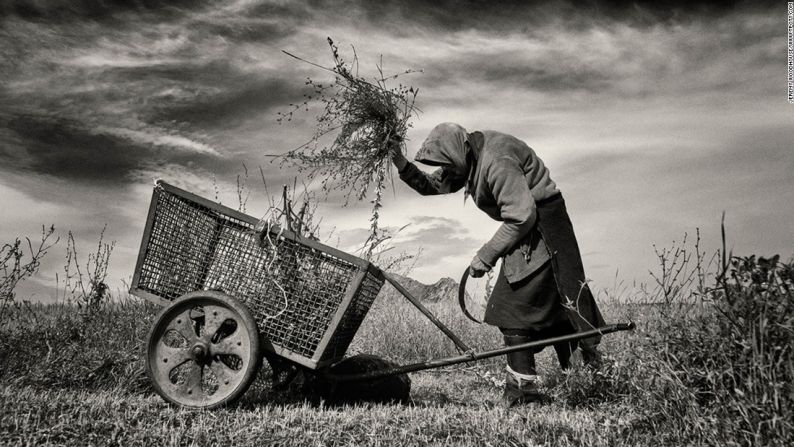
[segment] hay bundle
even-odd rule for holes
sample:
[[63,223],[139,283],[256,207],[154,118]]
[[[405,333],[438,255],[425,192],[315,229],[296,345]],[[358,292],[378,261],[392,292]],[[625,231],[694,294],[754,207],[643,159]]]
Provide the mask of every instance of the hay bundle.
[[341,57],[337,46],[328,38],[334,63],[333,67],[325,67],[308,61],[285,51],[287,55],[333,73],[335,79],[330,83],[323,84],[308,78],[306,82],[312,89],[312,93],[305,95],[305,102],[293,105],[287,113],[279,113],[278,122],[292,121],[294,113],[304,110],[308,111],[312,105],[319,104],[321,112],[316,117],[316,129],[310,140],[299,147],[281,155],[283,162],[294,163],[311,178],[320,178],[324,191],[343,190],[347,201],[351,196],[361,201],[369,192],[374,195],[372,202],[371,234],[367,243],[366,256],[370,255],[374,247],[382,237],[377,223],[384,188],[388,177],[391,156],[393,151],[400,150],[410,124],[409,120],[417,111],[415,103],[418,90],[401,84],[391,88],[386,84],[401,75],[413,72],[408,70],[396,75],[384,76],[381,65],[377,65],[379,76],[371,81],[358,75],[358,60],[354,49],[353,61],[348,63]]

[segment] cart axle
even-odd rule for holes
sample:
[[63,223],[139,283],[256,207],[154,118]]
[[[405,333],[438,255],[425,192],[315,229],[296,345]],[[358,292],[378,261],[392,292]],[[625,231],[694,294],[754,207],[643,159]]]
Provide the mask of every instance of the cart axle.
[[198,342],[191,348],[191,353],[194,359],[199,363],[204,363],[208,359],[209,349],[205,342]]

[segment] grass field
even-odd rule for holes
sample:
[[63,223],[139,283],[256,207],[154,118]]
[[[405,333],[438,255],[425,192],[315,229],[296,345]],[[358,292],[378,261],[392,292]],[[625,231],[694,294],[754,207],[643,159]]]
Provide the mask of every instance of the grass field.
[[[156,309],[130,302],[124,305],[106,307],[101,316],[94,316],[104,327],[88,335],[71,350],[61,345],[49,352],[55,340],[68,338],[70,334],[45,332],[41,345],[28,347],[30,354],[6,364],[5,378],[0,397],[3,412],[0,429],[3,442],[10,444],[35,444],[52,443],[187,444],[208,445],[231,442],[247,444],[270,442],[294,445],[346,445],[355,444],[414,445],[418,443],[516,445],[551,442],[577,444],[610,445],[620,441],[634,443],[623,434],[633,418],[618,406],[606,404],[588,408],[572,408],[562,403],[529,406],[508,412],[499,407],[503,365],[500,359],[412,374],[412,405],[379,405],[333,408],[308,404],[300,394],[267,391],[267,370],[236,408],[211,411],[186,411],[170,407],[151,391],[143,375],[142,354],[143,337]],[[401,363],[433,356],[456,354],[453,347],[435,328],[427,325],[411,306],[401,303],[378,303],[358,336],[350,352],[377,353]],[[498,346],[501,338],[493,328],[477,327],[459,318],[444,304],[431,305],[478,346]],[[80,320],[74,308],[52,306],[36,310],[54,325],[66,319]],[[541,368],[550,375],[561,374],[546,351],[540,357]],[[624,343],[626,335],[612,335],[610,341]],[[396,330],[381,331],[389,321],[395,322]],[[31,359],[43,353],[46,364]],[[94,343],[97,338],[106,340],[105,347]],[[104,330],[117,331],[117,335],[103,334]],[[119,319],[130,324],[114,325]],[[53,371],[56,364],[66,368]],[[49,325],[40,319],[39,327]],[[77,341],[83,336],[71,334]]]
[[[579,367],[563,374],[555,364],[550,348],[539,355],[540,371],[553,402],[504,410],[499,405],[503,375],[503,358],[412,374],[412,404],[340,407],[312,404],[300,393],[270,390],[267,367],[237,406],[213,411],[189,411],[171,407],[152,391],[143,369],[144,338],[158,309],[131,298],[87,311],[64,305],[15,306],[0,328],[0,443],[7,445],[82,444],[105,445],[216,445],[220,444],[339,445],[719,445],[790,445],[792,439],[792,376],[792,326],[791,265],[782,263],[770,272],[784,287],[769,291],[770,268],[765,277],[727,283],[730,299],[694,300],[680,289],[675,300],[661,288],[662,303],[655,305],[627,304],[602,294],[601,303],[607,322],[636,321],[636,331],[604,336],[605,365],[596,372]],[[406,302],[375,302],[349,353],[373,353],[400,363],[456,354],[453,345]],[[500,346],[500,335],[496,329],[468,323],[451,302],[427,304],[470,344],[483,348]],[[764,272],[755,259],[752,272]],[[751,287],[757,279],[763,290]]]

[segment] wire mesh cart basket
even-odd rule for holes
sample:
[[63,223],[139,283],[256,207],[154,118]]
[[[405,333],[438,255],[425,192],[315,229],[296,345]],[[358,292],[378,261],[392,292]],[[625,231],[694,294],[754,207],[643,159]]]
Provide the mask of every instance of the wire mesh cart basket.
[[[528,349],[539,346],[537,342],[477,354],[440,322],[398,283],[367,261],[275,226],[266,226],[258,219],[158,180],[153,194],[130,291],[134,295],[164,306],[150,331],[147,347],[147,372],[156,391],[168,402],[187,407],[212,408],[233,402],[245,392],[255,377],[264,356],[285,361],[310,371],[330,371],[330,367],[341,360],[386,279],[447,335],[463,354],[459,356],[358,374],[327,376],[341,382],[367,380],[505,354],[513,350]],[[566,336],[572,340],[629,328],[634,325],[615,325]],[[563,337],[557,337],[542,345],[560,342]]]

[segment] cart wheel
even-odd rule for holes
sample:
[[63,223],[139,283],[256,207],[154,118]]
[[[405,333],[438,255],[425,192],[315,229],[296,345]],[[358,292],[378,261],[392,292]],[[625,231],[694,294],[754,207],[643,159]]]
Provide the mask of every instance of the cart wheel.
[[259,368],[261,360],[259,332],[255,320],[245,305],[228,295],[214,291],[198,291],[183,295],[160,314],[150,332],[147,347],[147,372],[156,391],[168,402],[181,406],[195,408],[214,408],[232,403],[244,393],[253,381]]

